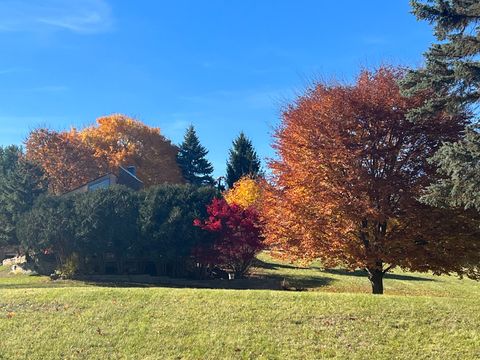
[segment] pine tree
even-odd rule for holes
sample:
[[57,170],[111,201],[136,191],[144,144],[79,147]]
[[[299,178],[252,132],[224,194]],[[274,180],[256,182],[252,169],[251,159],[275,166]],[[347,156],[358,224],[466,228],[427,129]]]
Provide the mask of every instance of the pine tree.
[[425,55],[426,59],[425,67],[411,72],[402,83],[406,94],[414,94],[426,89],[433,89],[436,96],[409,114],[411,120],[420,122],[433,116],[437,113],[445,111],[455,115],[466,111],[470,115],[464,137],[457,143],[445,144],[431,161],[438,167],[441,180],[430,187],[422,200],[429,204],[455,207],[474,208],[480,209],[480,179],[478,167],[480,160],[480,133],[478,125],[478,118],[475,118],[475,107],[480,103],[480,4],[478,0],[431,0],[423,1],[412,0],[413,12],[419,20],[425,20],[434,25],[434,32],[439,43],[433,44]]
[[208,151],[205,147],[201,145],[193,125],[192,125],[187,128],[184,138],[183,143],[180,145],[177,160],[178,164],[182,171],[184,177],[189,183],[200,186],[205,185],[213,185],[214,181],[211,175],[213,172],[213,166],[206,158]]
[[21,214],[29,210],[38,196],[46,191],[47,187],[42,170],[37,166],[25,160],[21,149],[16,146],[11,146],[4,148],[0,147],[0,244],[18,244],[16,233],[16,226]]
[[243,132],[241,132],[238,137],[234,140],[232,148],[229,154],[229,159],[227,163],[227,167],[226,182],[229,188],[232,188],[234,183],[244,176],[250,176],[255,177],[261,174],[261,164],[256,152],[253,147],[251,140],[247,138]]

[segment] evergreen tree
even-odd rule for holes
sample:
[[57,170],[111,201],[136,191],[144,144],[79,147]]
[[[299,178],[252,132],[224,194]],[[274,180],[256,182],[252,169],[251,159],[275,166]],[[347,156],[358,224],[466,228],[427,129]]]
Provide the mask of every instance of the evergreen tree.
[[426,64],[423,68],[410,72],[404,82],[404,87],[408,94],[427,89],[433,89],[436,95],[419,109],[411,114],[413,118],[425,116],[434,112],[447,110],[455,114],[465,106],[478,102],[480,98],[480,63],[477,58],[480,53],[480,6],[477,0],[427,0],[427,2],[415,0],[411,1],[413,12],[419,20],[425,20],[434,25],[434,33],[439,43],[433,44],[425,55]]
[[229,188],[232,188],[234,183],[244,176],[251,176],[255,177],[261,174],[261,164],[256,152],[253,147],[251,140],[247,138],[242,131],[237,138],[233,141],[233,146],[229,153],[229,159],[227,163],[227,167],[226,182]]
[[32,207],[34,202],[39,195],[47,190],[43,175],[43,171],[37,166],[25,160],[21,149],[16,146],[10,146],[5,148],[0,147],[0,244],[18,244],[16,233],[16,225],[21,215]]
[[480,100],[480,4],[478,0],[432,0],[422,1],[412,0],[413,12],[419,20],[425,20],[434,25],[434,33],[440,43],[433,44],[425,55],[426,59],[425,67],[410,72],[403,82],[404,91],[408,94],[413,94],[430,88],[437,95],[409,114],[412,121],[422,121],[441,111],[446,111],[455,116],[459,114],[468,114],[468,122],[464,137],[457,143],[443,145],[431,162],[438,167],[441,180],[437,183],[430,186],[422,200],[430,204],[446,206],[470,208],[475,207],[480,211],[480,169],[480,134],[475,109]]
[[437,182],[429,186],[427,191],[421,198],[422,201],[428,204],[439,207],[448,207],[470,209],[475,209],[480,213],[480,134],[472,129],[469,129],[463,139],[457,142],[444,145],[440,149],[435,155],[432,160],[438,167],[438,171],[442,178]]
[[183,142],[180,146],[177,157],[177,161],[182,171],[184,178],[191,184],[200,186],[203,185],[213,185],[214,181],[211,175],[213,172],[213,166],[206,158],[208,151],[205,147],[201,145],[193,125],[192,125],[187,128]]

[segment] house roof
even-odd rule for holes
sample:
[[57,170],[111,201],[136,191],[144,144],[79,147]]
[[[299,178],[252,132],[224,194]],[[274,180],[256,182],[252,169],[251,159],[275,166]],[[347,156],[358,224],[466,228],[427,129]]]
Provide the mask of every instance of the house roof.
[[134,174],[125,168],[119,165],[119,171],[118,175],[112,172],[105,174],[83,184],[65,193],[64,195],[72,193],[84,187],[95,183],[108,178],[114,175],[117,180],[119,185],[124,185],[132,188],[139,191],[143,186],[143,182]]
[[125,168],[121,166],[118,166],[120,167],[118,168],[122,170],[135,179],[139,182],[143,184],[143,181],[142,181],[134,174]]
[[118,184],[127,186],[135,190],[139,190],[144,187],[143,186],[143,182],[134,174],[128,170],[123,167],[119,167],[120,170],[117,178],[117,182]]

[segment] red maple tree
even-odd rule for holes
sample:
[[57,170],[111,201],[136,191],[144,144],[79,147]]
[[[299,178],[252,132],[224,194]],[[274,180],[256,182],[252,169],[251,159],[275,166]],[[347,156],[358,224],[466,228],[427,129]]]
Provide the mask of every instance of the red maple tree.
[[258,213],[253,207],[243,208],[236,204],[229,204],[223,199],[214,199],[207,209],[208,217],[205,221],[195,220],[194,225],[212,233],[213,235],[213,243],[198,247],[195,251],[196,256],[199,261],[205,264],[218,266],[223,269],[235,275],[235,277],[243,277],[251,265],[256,255],[263,247],[263,239]]

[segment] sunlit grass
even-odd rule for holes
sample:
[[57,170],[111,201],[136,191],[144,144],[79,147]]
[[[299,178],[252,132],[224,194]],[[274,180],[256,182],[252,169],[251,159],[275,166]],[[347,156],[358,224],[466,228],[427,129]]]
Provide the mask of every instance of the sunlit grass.
[[[353,359],[377,358],[418,359],[480,359],[479,304],[480,284],[469,280],[398,272],[386,281],[386,296],[371,296],[368,281],[361,273],[349,274],[338,270],[323,272],[316,268],[302,268],[274,261],[262,254],[252,284],[258,288],[263,280],[263,290],[247,290],[153,287],[98,287],[75,281],[53,282],[44,277],[18,275],[10,276],[5,269],[0,272],[0,359],[257,359],[307,359],[330,358]],[[275,290],[284,279],[293,286],[307,290],[299,292]],[[229,281],[216,281],[203,285],[227,287]],[[202,286],[201,282],[180,282],[182,286]],[[247,282],[241,282],[243,287],[249,287]]]

